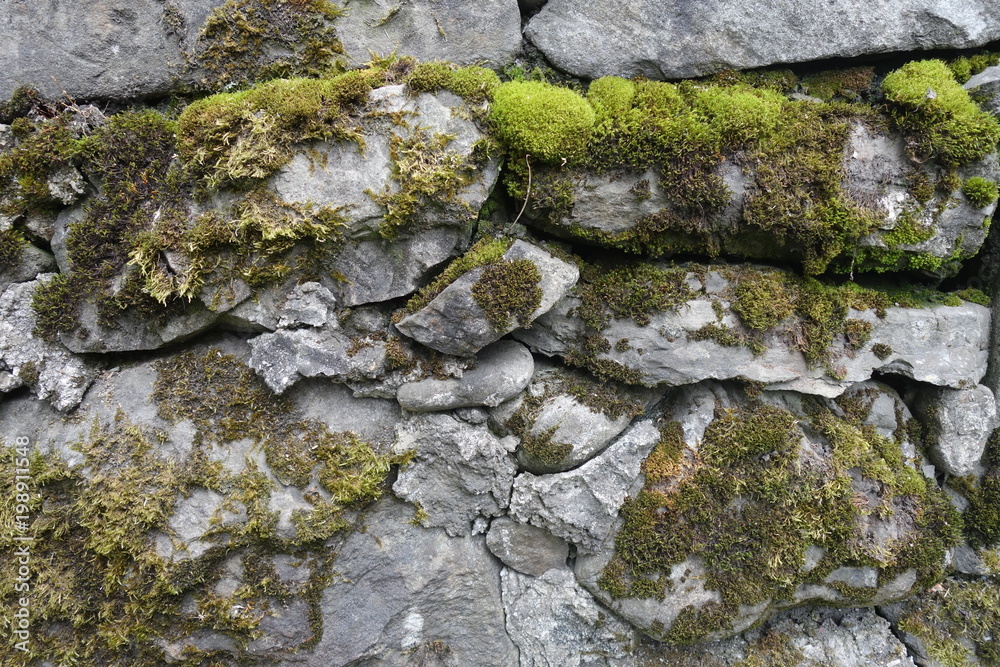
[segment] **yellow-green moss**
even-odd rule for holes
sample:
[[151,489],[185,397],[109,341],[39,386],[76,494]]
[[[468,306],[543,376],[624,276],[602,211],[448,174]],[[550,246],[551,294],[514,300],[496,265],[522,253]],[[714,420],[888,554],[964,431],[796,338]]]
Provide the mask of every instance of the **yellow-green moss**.
[[874,70],[869,67],[859,67],[842,70],[829,70],[805,77],[802,82],[805,92],[814,97],[827,101],[837,98],[853,101],[869,91],[872,87],[874,76]]
[[980,109],[971,99],[968,92],[957,82],[948,66],[942,60],[925,60],[912,62],[889,74],[883,82],[882,88],[894,119],[902,130],[911,137],[916,156],[920,159],[934,158],[946,165],[963,165],[980,159],[995,150],[1000,137],[1000,124],[994,117]]
[[540,305],[543,294],[539,285],[542,276],[535,263],[527,259],[501,260],[484,265],[478,280],[471,287],[472,295],[476,302],[483,310],[487,318],[496,330],[503,332],[508,331],[512,319],[522,327],[530,323],[531,316]]
[[522,82],[510,81],[495,88],[490,114],[490,122],[498,137],[514,156],[529,154],[537,161],[555,163],[583,159],[595,118],[594,111],[583,97],[573,90],[539,82]]
[[475,66],[459,67],[447,62],[436,61],[417,64],[407,80],[408,87],[415,92],[434,92],[441,89],[448,90],[475,104],[481,104],[492,99],[493,93],[500,84],[500,79],[493,70]]
[[973,206],[977,208],[983,208],[990,205],[996,201],[1000,192],[996,182],[980,177],[971,177],[966,179],[962,187],[962,192]]
[[407,313],[413,313],[423,308],[448,286],[463,274],[475,268],[500,261],[512,244],[514,239],[482,239],[476,243],[462,256],[454,260],[429,284],[418,291],[407,303],[405,309]]

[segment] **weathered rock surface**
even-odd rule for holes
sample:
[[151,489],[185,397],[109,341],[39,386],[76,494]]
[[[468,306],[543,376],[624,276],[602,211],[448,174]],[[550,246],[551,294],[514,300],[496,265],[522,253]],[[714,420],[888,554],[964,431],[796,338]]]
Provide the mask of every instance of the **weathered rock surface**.
[[526,35],[557,68],[590,80],[604,75],[637,76],[658,79],[695,77],[725,69],[742,69],[838,57],[940,48],[972,48],[1000,38],[1000,20],[990,12],[990,4],[982,0],[965,0],[944,5],[926,0],[911,0],[902,3],[885,0],[865,4],[844,0],[820,7],[791,1],[765,6],[749,3],[733,3],[722,5],[688,4],[666,7],[652,0],[630,0],[624,3],[601,1],[582,5],[571,0],[550,0],[527,26]]
[[[740,320],[725,295],[727,281],[719,272],[709,271],[702,293],[674,311],[651,313],[648,326],[641,326],[631,319],[613,319],[599,334],[606,342],[606,350],[593,355],[598,362],[611,361],[637,373],[642,384],[684,385],[707,379],[728,379],[741,377],[768,385],[768,389],[783,389],[830,397],[840,395],[849,385],[869,379],[876,372],[896,374],[934,385],[955,388],[974,386],[983,378],[989,342],[990,310],[974,303],[916,308],[888,307],[882,319],[873,311],[849,310],[845,318],[867,323],[871,328],[871,336],[862,348],[854,351],[844,337],[838,334],[829,349],[832,367],[837,367],[837,378],[821,366],[808,364],[804,356],[783,334],[780,327],[763,333],[763,350],[758,355],[743,345],[723,346],[712,339],[698,340],[697,332],[707,325],[727,327],[740,332]],[[582,351],[588,331],[574,313],[582,302],[572,295],[537,320],[531,330],[515,333],[515,337],[543,354],[564,356],[574,350]],[[724,306],[721,320],[711,299]],[[628,346],[619,350],[616,344],[623,339]]]
[[564,569],[553,569],[537,577],[528,576],[506,568],[501,573],[502,590],[508,635],[518,647],[521,667],[546,667],[558,665],[569,667],[607,665],[611,660],[628,658],[635,636],[634,630],[607,612],[584,590],[575,582],[571,571]]
[[979,385],[970,389],[958,389],[938,388],[924,390],[918,398],[917,411],[925,422],[928,429],[928,456],[939,469],[952,475],[963,476],[975,473],[984,452],[987,440],[997,424],[997,411],[994,395],[986,386]]
[[397,496],[416,504],[426,512],[426,525],[444,527],[448,534],[454,536],[485,532],[487,518],[500,515],[508,506],[516,468],[511,454],[517,442],[515,438],[496,439],[484,425],[471,425],[446,414],[432,413],[414,416],[400,424],[394,450],[398,455],[413,451],[415,459],[402,468],[393,489]]
[[[330,256],[321,282],[335,294],[341,307],[392,299],[417,290],[432,268],[463,250],[469,242],[469,226],[491,190],[499,169],[495,160],[474,167],[471,157],[474,145],[485,135],[470,118],[469,106],[452,93],[408,95],[404,85],[380,87],[370,94],[374,114],[400,114],[405,120],[401,127],[373,120],[363,131],[364,151],[354,142],[314,145],[300,152],[270,180],[276,194],[287,202],[339,208],[346,219],[344,247]],[[470,174],[469,181],[446,199],[432,204],[423,199],[408,229],[403,229],[397,235],[380,233],[387,210],[370,195],[399,192],[400,186],[393,171],[393,142],[416,137],[432,137],[446,134],[450,139],[444,148],[431,150],[426,159]]]
[[[621,560],[612,563],[613,546],[624,519],[615,519],[604,546],[578,556],[575,573],[580,583],[617,613],[650,636],[668,639],[672,625],[684,622],[683,631],[703,639],[716,639],[742,632],[780,609],[812,603],[855,604],[863,600],[876,605],[908,597],[917,587],[918,573],[913,567],[882,573],[894,566],[921,532],[915,519],[928,510],[917,461],[907,460],[903,451],[880,458],[881,473],[869,473],[860,459],[845,459],[845,448],[849,433],[864,434],[860,419],[870,417],[869,409],[885,395],[894,403],[896,433],[910,414],[891,388],[870,383],[850,394],[853,417],[846,417],[832,401],[804,401],[802,396],[785,392],[763,394],[754,411],[772,405],[776,410],[770,419],[789,419],[798,470],[809,470],[818,477],[802,483],[819,485],[801,498],[810,505],[818,502],[819,489],[845,484],[847,491],[829,499],[831,512],[838,505],[850,513],[848,543],[877,560],[882,566],[857,567],[852,555],[844,562],[824,560],[830,553],[820,537],[803,540],[789,570],[789,597],[763,591],[752,603],[735,603],[725,585],[711,583],[728,577],[714,569],[712,551],[693,550],[683,559],[679,556],[657,571],[646,569],[647,581],[666,583],[659,591],[612,597],[605,576],[614,579]],[[705,383],[679,390],[671,402],[677,435],[687,447],[697,450],[708,442],[709,430],[728,422],[726,445],[736,451],[748,444],[740,437],[738,423],[718,420],[750,419],[751,412],[730,412],[745,409],[746,401],[724,385]],[[680,513],[659,529],[690,535],[723,525],[727,511],[737,512],[739,518],[732,527],[740,533],[717,536],[736,550],[742,539],[761,540],[755,522],[771,523],[782,521],[776,508],[766,509],[766,495],[760,495],[754,482],[743,476],[744,491],[733,493],[733,503],[716,516],[687,523]],[[659,502],[654,494],[663,493],[673,499],[697,497],[711,487],[690,486],[715,474],[698,467],[693,458],[683,454],[668,472],[659,472],[653,487],[646,486],[633,507]],[[730,609],[721,625],[704,617],[705,626],[687,625],[703,611],[720,607]],[[754,458],[755,465],[768,466],[777,449]],[[865,447],[907,447],[905,442],[888,440]],[[892,506],[891,513],[873,513],[857,507]],[[766,551],[744,554],[751,560],[767,562]],[[903,479],[909,492],[887,490],[886,485],[896,485]],[[649,544],[629,542],[628,551],[646,549]],[[714,453],[699,451],[698,459],[711,462]],[[701,503],[725,503],[721,498],[702,497]],[[887,421],[883,407],[875,421]],[[825,417],[817,416],[819,406],[828,411]],[[516,486],[511,514],[519,499]],[[758,515],[750,508],[763,501]],[[811,575],[822,561],[825,568]],[[699,529],[698,521],[709,521]],[[640,477],[633,484],[645,483]]]
[[653,406],[664,394],[666,387],[655,388],[633,387],[610,381],[599,384],[578,371],[572,371],[559,365],[544,362],[536,364],[536,371],[526,392],[491,411],[491,425],[498,433],[509,433],[512,425],[522,438],[525,434],[546,444],[543,457],[526,449],[523,442],[517,453],[518,462],[523,469],[536,474],[566,471],[590,459],[616,438],[631,422],[634,417]]
[[34,281],[9,285],[0,296],[0,391],[5,392],[27,385],[40,399],[48,401],[59,410],[70,410],[78,405],[96,375],[96,369],[92,363],[69,353],[60,345],[48,342],[35,335],[36,321],[31,305],[35,290],[52,278],[51,274],[47,274]]
[[483,275],[484,267],[474,269],[462,275],[446,288],[423,309],[404,318],[397,325],[398,331],[432,348],[447,354],[470,355],[518,327],[527,326],[538,317],[548,311],[577,281],[580,272],[573,265],[556,258],[537,246],[518,240],[513,243],[502,258],[507,261],[527,259],[536,266],[540,275],[538,286],[541,291],[540,303],[524,322],[511,316],[506,326],[499,327],[489,319],[473,294],[473,288]]
[[56,261],[52,255],[32,245],[25,245],[17,262],[13,266],[7,265],[0,267],[0,290],[4,290],[12,283],[26,282],[34,279],[40,274],[54,272],[57,268]]
[[477,355],[475,367],[464,372],[461,378],[444,380],[432,378],[402,384],[397,391],[396,399],[402,407],[413,412],[428,412],[478,406],[494,407],[523,391],[531,378],[535,363],[529,349],[514,341],[499,341],[481,350]]
[[443,651],[456,664],[517,664],[517,650],[505,633],[500,588],[500,566],[490,555],[481,536],[448,537],[443,530],[411,526],[412,510],[399,502],[386,499],[366,515],[367,531],[352,534],[341,548],[332,566],[339,576],[323,592],[320,604],[324,632],[318,644],[307,655],[298,657],[306,664],[324,667],[364,660],[386,665],[409,665],[416,659],[431,661]]
[[643,420],[630,427],[619,439],[598,456],[572,471],[539,476],[524,472],[514,480],[514,487],[510,502],[510,515],[520,522],[545,528],[553,534],[575,544],[584,552],[595,552],[605,547],[608,539],[612,537],[619,509],[626,497],[635,493],[641,485],[637,480],[641,463],[660,439],[660,433],[650,420]]
[[509,568],[525,574],[537,577],[554,568],[565,568],[569,550],[568,545],[565,541],[550,534],[544,529],[516,522],[508,517],[498,517],[492,521],[486,539],[489,550]]
[[[921,203],[912,195],[914,174],[919,172],[932,181],[937,178],[935,163],[915,164],[906,153],[906,138],[855,122],[844,148],[842,188],[848,197],[880,221],[874,232],[858,240],[857,247],[896,252],[897,261],[933,257],[942,262],[935,271],[942,274],[955,273],[960,265],[952,259],[975,256],[984,242],[996,201],[980,209],[969,202],[960,189],[945,195],[938,193]],[[658,171],[651,167],[643,171],[616,171],[597,173],[583,169],[560,172],[571,193],[573,205],[566,214],[557,216],[545,209],[526,209],[535,224],[550,232],[589,244],[612,245],[662,212],[672,212],[677,208],[676,194],[661,186]],[[746,222],[742,213],[749,196],[761,196],[754,163],[739,164],[739,160],[725,160],[714,170],[730,194],[726,204],[703,215],[696,234],[676,234],[695,248],[713,248],[726,254],[773,261],[777,258],[800,259],[802,250],[794,243],[764,232]],[[982,160],[962,167],[957,173],[961,178],[978,177],[994,180],[1000,175],[995,152]],[[929,230],[921,241],[900,244],[892,233],[904,224],[915,230]]]
[[509,63],[521,48],[520,17],[516,0],[487,0],[470,5],[453,0],[415,0],[395,4],[386,0],[348,0],[343,5],[348,14],[337,21],[337,29],[346,55],[353,65],[359,66],[369,61],[372,53],[385,56],[391,53],[412,56],[420,60],[446,60],[464,65],[473,64],[499,68]]

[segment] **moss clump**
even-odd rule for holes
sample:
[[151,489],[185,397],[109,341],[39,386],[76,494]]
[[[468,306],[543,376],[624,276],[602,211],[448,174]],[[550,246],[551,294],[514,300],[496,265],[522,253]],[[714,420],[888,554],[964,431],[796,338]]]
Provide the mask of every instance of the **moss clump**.
[[418,92],[432,92],[442,89],[451,91],[471,103],[481,104],[492,99],[494,92],[500,84],[500,79],[493,70],[475,66],[457,67],[450,63],[437,61],[417,64],[406,81],[411,90]]
[[513,239],[482,239],[476,243],[462,256],[454,260],[429,284],[418,291],[407,303],[405,309],[405,313],[414,313],[422,309],[428,304],[448,286],[462,275],[478,267],[484,266],[501,261],[504,255],[513,243]]
[[538,435],[527,432],[521,436],[521,448],[523,452],[532,458],[547,466],[559,465],[573,450],[573,445],[568,443],[558,443],[551,440],[557,428],[554,427]]
[[240,92],[213,95],[194,102],[185,108],[178,121],[178,152],[189,171],[212,189],[231,183],[254,183],[269,176],[291,158],[291,145],[311,139],[334,140],[353,140],[363,146],[356,120],[351,114],[367,102],[369,92],[386,81],[386,69],[354,70],[332,78],[310,79],[300,78],[273,80]]
[[49,191],[48,180],[54,171],[62,167],[79,165],[87,152],[89,141],[76,137],[69,127],[69,115],[33,123],[23,118],[17,119],[11,129],[19,129],[17,145],[11,150],[0,155],[0,213],[14,217],[30,212],[55,210],[63,205]]
[[1000,54],[992,52],[983,52],[967,56],[962,56],[946,62],[948,66],[958,83],[963,84],[967,82],[972,76],[978,74],[987,68],[996,65],[1000,62]]
[[22,234],[12,228],[5,230],[0,230],[0,272],[16,267],[22,256],[27,243]]
[[[902,568],[917,566],[921,582],[940,576],[944,550],[958,539],[946,526],[957,519],[938,490],[902,461],[900,442],[883,438],[857,416],[841,415],[817,406],[809,426],[829,442],[833,455],[830,467],[802,462],[800,418],[780,408],[752,401],[741,407],[720,410],[706,429],[696,455],[685,448],[677,425],[667,431],[663,453],[655,449],[645,465],[646,479],[642,491],[622,507],[623,527],[616,537],[615,552],[598,584],[616,597],[648,597],[646,587],[635,587],[635,582],[668,577],[672,567],[696,556],[706,566],[705,589],[720,591],[721,602],[700,612],[693,607],[667,631],[656,633],[670,642],[692,642],[726,628],[741,606],[790,597],[803,582],[820,582],[831,570],[843,565],[874,565],[893,577]],[[905,508],[915,516],[918,530],[886,548],[871,549],[864,536],[866,522],[857,520],[874,509],[860,506],[853,480],[857,475],[885,486],[875,499],[884,510]],[[823,563],[808,573],[801,571],[808,546],[819,545],[828,551]],[[851,590],[852,600],[862,592]]]
[[783,95],[771,90],[754,88],[744,85],[721,87],[710,87],[698,91],[695,97],[695,108],[705,116],[713,132],[717,133],[720,144],[730,147],[741,147],[757,141],[766,140],[777,128],[786,100]]
[[393,164],[393,176],[399,187],[388,187],[381,193],[367,191],[368,195],[377,203],[387,208],[378,232],[385,238],[394,239],[402,228],[414,226],[418,212],[432,205],[440,208],[450,205],[464,208],[470,220],[475,219],[477,212],[458,197],[459,191],[475,181],[475,167],[467,158],[446,149],[453,137],[444,134],[430,135],[419,129],[414,129],[406,138],[394,134],[390,140],[390,154]]
[[478,280],[472,285],[471,292],[476,302],[483,310],[488,320],[498,332],[508,331],[512,318],[522,327],[530,324],[532,314],[540,305],[543,294],[540,287],[541,275],[536,265],[528,259],[498,260],[484,266]]
[[589,327],[599,332],[614,318],[618,319],[631,318],[642,327],[648,324],[650,314],[677,308],[695,295],[692,289],[685,283],[686,271],[678,268],[662,268],[644,262],[611,268],[592,265],[585,267],[582,279],[578,286],[578,293],[583,303],[579,315]]
[[539,82],[519,82],[511,81],[496,87],[490,114],[490,122],[498,137],[514,155],[529,155],[542,162],[576,161],[584,156],[588,140],[595,121],[594,111],[583,97],[570,89]]
[[827,101],[837,98],[848,100],[855,100],[865,94],[871,89],[874,78],[874,70],[869,67],[859,67],[842,70],[829,70],[805,77],[802,81],[803,88],[811,96]]
[[964,182],[962,188],[962,192],[973,206],[977,208],[985,208],[996,201],[1000,192],[996,182],[980,177],[971,177]]
[[775,326],[793,313],[792,296],[778,273],[754,273],[739,282],[734,291],[735,298],[732,307],[740,316],[746,326],[752,330],[762,331]]
[[227,0],[222,6],[216,7],[205,22],[190,60],[207,71],[201,85],[215,89],[279,77],[314,76],[325,73],[338,66],[338,58],[343,52],[334,27],[335,20],[344,13],[343,9],[326,0],[297,0],[293,2],[274,0]]
[[890,345],[883,343],[877,343],[872,346],[872,351],[880,360],[884,360],[890,357],[894,353]]
[[991,297],[979,289],[973,288],[968,288],[955,292],[955,295],[965,301],[988,307],[991,306]]
[[[970,664],[1000,665],[1000,648],[995,640],[1000,630],[1000,589],[992,578],[985,581],[948,581],[908,602],[899,621],[900,629],[919,638],[924,644],[930,657],[946,667],[961,667]],[[957,638],[967,640],[972,646],[959,642]]]
[[882,86],[893,117],[902,130],[910,136],[918,159],[934,158],[949,166],[958,166],[979,160],[994,150],[1000,138],[1000,123],[989,114],[980,109],[956,80],[947,65],[942,60],[925,60],[908,63],[885,78]]

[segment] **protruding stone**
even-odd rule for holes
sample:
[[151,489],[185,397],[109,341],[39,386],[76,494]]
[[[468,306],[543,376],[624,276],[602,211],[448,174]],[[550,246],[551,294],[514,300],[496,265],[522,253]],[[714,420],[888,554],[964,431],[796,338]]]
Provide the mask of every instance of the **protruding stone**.
[[541,528],[516,522],[508,517],[498,517],[492,521],[487,536],[487,545],[491,552],[509,567],[526,574],[534,576],[541,576],[547,571],[554,568],[565,568],[569,549],[566,542]]
[[997,424],[997,410],[994,395],[986,386],[979,385],[970,389],[933,388],[924,390],[918,398],[917,410],[926,423],[928,430],[928,454],[934,464],[943,471],[956,476],[964,476],[976,472],[988,438]]

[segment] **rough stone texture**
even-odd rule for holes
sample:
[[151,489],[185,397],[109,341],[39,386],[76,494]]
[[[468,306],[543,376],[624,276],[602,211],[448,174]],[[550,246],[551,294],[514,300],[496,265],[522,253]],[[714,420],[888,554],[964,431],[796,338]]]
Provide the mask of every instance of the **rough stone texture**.
[[320,667],[360,662],[383,665],[411,665],[422,660],[434,665],[435,649],[447,651],[447,658],[455,665],[517,665],[517,651],[504,630],[504,617],[500,595],[499,565],[486,550],[483,536],[448,537],[443,530],[422,528],[412,525],[413,510],[389,498],[380,502],[366,517],[367,530],[350,535],[331,567],[338,575],[324,592],[320,603],[324,632],[316,648],[298,658],[306,665]]
[[565,568],[569,549],[565,541],[552,535],[543,529],[515,522],[508,517],[498,517],[492,521],[487,536],[487,548],[508,567],[519,572],[537,577],[554,568]]
[[634,630],[607,612],[584,590],[575,582],[571,571],[564,569],[553,569],[537,577],[528,576],[507,568],[501,571],[502,592],[508,633],[520,652],[520,667],[573,667],[608,664],[608,659],[620,659],[627,658],[635,638]]
[[[614,599],[598,582],[613,553],[614,538],[621,528],[621,519],[613,515],[609,520],[609,530],[601,548],[587,550],[576,559],[575,572],[580,584],[627,621],[654,638],[662,639],[683,609],[689,606],[697,608],[722,600],[721,592],[706,587],[707,565],[700,555],[694,554],[660,574],[671,581],[663,599],[637,597]],[[843,585],[871,591],[871,604],[882,604],[906,598],[913,594],[917,579],[916,570],[908,569],[892,578],[880,577],[879,569],[848,564],[833,569],[820,583],[803,583],[798,585],[791,599],[772,598],[752,606],[741,605],[729,629],[710,633],[707,639],[721,639],[744,631],[782,609],[810,604],[850,605],[852,601],[837,588]],[[664,418],[679,421],[685,444],[696,452],[708,426],[721,409],[732,408],[745,402],[738,391],[719,383],[707,382],[678,390],[671,398],[671,411]],[[859,512],[854,515],[854,530],[865,539],[864,552],[875,554],[913,539],[918,530],[914,522],[914,509],[898,498],[890,501],[893,510],[886,516]],[[817,432],[804,427],[799,457],[803,465],[825,467],[830,465],[831,448]],[[792,392],[763,393],[761,400],[805,419],[808,411],[819,406]],[[850,478],[856,502],[876,506],[882,497],[882,485],[859,474]],[[900,419],[905,422],[911,415],[890,387],[870,383],[856,390],[874,403],[882,393],[898,406]],[[803,554],[803,573],[815,568],[826,551],[810,544]],[[515,517],[520,498],[516,483],[510,511]],[[637,474],[630,495],[634,497],[644,479]],[[833,401],[821,402],[834,413],[837,409]],[[875,419],[886,422],[885,415],[879,414]],[[683,474],[695,475],[693,468]]]
[[51,274],[44,274],[34,281],[9,285],[0,296],[0,391],[7,392],[27,384],[38,398],[48,401],[59,410],[70,410],[78,405],[96,375],[95,365],[68,352],[60,345],[47,342],[34,334],[36,324],[31,305],[35,290],[52,278]]
[[449,535],[455,536],[486,531],[483,519],[500,515],[508,506],[516,467],[510,454],[516,445],[514,438],[496,439],[484,425],[476,426],[460,421],[446,414],[432,413],[412,417],[400,424],[394,450],[399,455],[413,450],[415,459],[401,469],[393,490],[399,497],[419,505],[427,514],[426,525],[444,527]]
[[475,367],[463,373],[461,378],[445,380],[430,378],[401,385],[397,392],[397,400],[403,408],[416,412],[429,412],[476,406],[496,406],[522,391],[531,378],[534,367],[533,357],[526,347],[514,341],[499,341],[479,351]]
[[[176,78],[184,61],[179,39],[194,39],[210,10],[222,4],[222,0],[176,0],[167,4],[151,0],[130,0],[69,2],[56,0],[45,4],[26,2],[8,3],[0,27],[0,60],[6,64],[0,75],[0,99],[7,99],[18,86],[27,85],[52,98],[61,98],[65,95],[80,99],[145,97],[166,93],[177,85]],[[169,6],[187,26],[183,35],[172,35],[164,19]]]
[[[906,153],[905,138],[898,134],[875,130],[856,122],[845,147],[842,164],[844,175],[841,186],[848,197],[880,219],[878,230],[858,241],[860,247],[888,248],[884,236],[896,229],[905,211],[909,224],[933,228],[932,237],[916,244],[894,244],[892,249],[906,256],[929,255],[944,260],[975,255],[983,244],[996,201],[981,209],[971,205],[960,190],[948,194],[947,206],[939,193],[926,202],[918,202],[911,193],[915,166]],[[566,215],[557,219],[543,209],[535,214],[534,224],[560,236],[575,238],[588,232],[616,235],[634,229],[651,215],[675,209],[674,193],[662,188],[656,169],[649,168],[644,171],[615,171],[599,173],[577,170],[559,173],[569,181],[574,205]],[[800,249],[772,237],[765,245],[746,240],[756,238],[761,231],[746,224],[741,213],[746,197],[754,193],[755,165],[739,165],[738,160],[725,160],[715,171],[729,189],[729,202],[718,211],[706,213],[701,223],[701,241],[729,254],[773,261],[777,257],[792,259],[799,257]],[[962,179],[977,176],[994,181],[1000,174],[994,152],[981,161],[960,168],[957,172]],[[936,177],[934,163],[916,167],[933,181]],[[938,271],[943,274],[957,270],[954,263],[947,263]],[[584,242],[601,244],[591,236]],[[636,197],[640,189],[649,196]]]
[[278,326],[282,328],[291,328],[301,326],[317,327],[325,325],[335,317],[336,305],[336,298],[328,289],[319,283],[308,282],[297,286],[287,295],[286,300],[278,314]]
[[29,281],[34,279],[40,274],[55,271],[57,267],[54,256],[32,245],[25,245],[20,257],[16,264],[12,266],[0,266],[0,291],[5,290],[10,284]]
[[502,257],[508,261],[526,259],[534,263],[541,276],[538,286],[542,293],[540,304],[522,324],[512,317],[505,327],[498,329],[488,318],[473,296],[472,289],[483,273],[483,268],[476,268],[462,275],[446,288],[423,309],[406,317],[397,324],[398,331],[432,348],[447,354],[470,355],[514,329],[525,326],[547,311],[572,288],[579,276],[579,270],[572,265],[556,258],[534,245],[517,240]]
[[641,76],[656,79],[672,79],[698,76],[728,68],[741,69],[838,57],[939,48],[972,48],[1000,38],[1000,19],[992,11],[992,4],[985,0],[964,0],[946,3],[923,0],[860,2],[845,0],[823,5],[786,0],[776,3],[679,4],[666,6],[654,0],[578,2],[571,0],[550,0],[527,26],[526,35],[557,68],[583,78],[595,78],[606,75]]
[[581,551],[592,553],[604,548],[614,532],[619,509],[626,496],[633,495],[641,485],[641,481],[637,482],[640,466],[660,438],[660,433],[650,420],[642,420],[626,430],[619,439],[598,456],[572,471],[539,476],[524,472],[516,478],[510,504],[510,515],[520,522],[546,528],[551,533],[577,545]]
[[[639,326],[632,320],[613,320],[600,333],[612,347],[596,357],[613,361],[640,372],[643,384],[683,385],[707,379],[745,378],[765,383],[769,389],[784,389],[830,397],[839,395],[852,384],[869,379],[875,371],[896,374],[934,385],[958,388],[977,385],[984,375],[989,344],[990,309],[974,304],[920,308],[888,307],[885,318],[879,319],[873,311],[849,311],[846,317],[871,323],[872,335],[864,350],[849,351],[842,336],[838,336],[830,350],[834,365],[841,370],[842,379],[833,378],[820,366],[808,366],[803,355],[774,330],[764,334],[765,351],[758,356],[745,347],[725,347],[712,340],[689,340],[687,336],[709,323],[739,328],[739,316],[727,309],[720,323],[709,299],[699,298],[690,301],[675,312],[652,313],[649,326]],[[584,324],[572,314],[581,301],[571,296],[537,320],[530,331],[515,336],[540,353],[562,355],[583,345]],[[888,359],[879,359],[870,349],[879,342],[893,349]],[[613,347],[622,338],[629,340],[630,349],[619,351]]]
[[399,4],[386,0],[348,0],[343,4],[348,14],[337,21],[337,29],[348,59],[357,67],[371,60],[371,53],[386,55],[393,53],[412,56],[420,60],[447,60],[464,65],[473,64],[499,68],[511,62],[521,48],[520,17],[516,0],[485,0],[471,4],[455,0],[407,0]]
[[[518,411],[525,418],[527,431],[534,436],[547,437],[553,445],[569,445],[572,449],[557,463],[543,462],[520,447],[517,454],[521,468],[536,474],[566,471],[586,461],[599,453],[631,423],[633,416],[626,412],[614,418],[601,409],[588,406],[571,392],[575,386],[586,392],[603,392],[595,401],[609,400],[614,397],[623,402],[632,402],[642,409],[648,409],[663,397],[666,388],[633,387],[610,381],[598,386],[584,374],[552,363],[536,363],[536,370],[526,394],[517,397],[491,411],[491,426],[497,432],[505,434],[509,431],[507,423]],[[540,401],[541,405],[536,410],[526,409],[525,401]]]
[[174,509],[168,525],[170,533],[157,536],[156,542],[157,552],[161,557],[174,561],[200,558],[215,543],[207,536],[212,529],[224,529],[226,525],[244,523],[247,519],[245,507],[238,503],[233,506],[226,504],[224,495],[208,489],[195,489],[190,495],[179,500]]
[[926,389],[918,397],[916,410],[925,422],[929,432],[928,445],[928,455],[937,467],[948,474],[963,476],[976,472],[988,438],[997,424],[996,402],[993,393],[985,386],[979,385],[973,388],[956,390],[944,388]]
[[[300,152],[270,180],[272,189],[285,201],[341,208],[346,220],[346,245],[329,257],[322,283],[335,294],[341,307],[383,301],[408,294],[422,285],[432,268],[465,249],[469,239],[469,227],[497,179],[498,163],[494,160],[473,169],[470,159],[474,144],[485,135],[470,118],[470,110],[460,97],[444,91],[434,94],[408,95],[405,86],[385,86],[370,93],[375,112],[402,114],[408,126],[400,127],[374,122],[363,129],[364,151],[353,142],[314,145]],[[430,136],[444,134],[453,138],[442,152],[468,164],[474,178],[456,193],[455,201],[445,206],[425,205],[416,213],[414,231],[403,230],[395,240],[384,239],[378,232],[387,209],[373,201],[368,193],[396,192],[399,186],[394,179],[390,145],[393,135],[405,138],[420,130]]]

